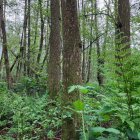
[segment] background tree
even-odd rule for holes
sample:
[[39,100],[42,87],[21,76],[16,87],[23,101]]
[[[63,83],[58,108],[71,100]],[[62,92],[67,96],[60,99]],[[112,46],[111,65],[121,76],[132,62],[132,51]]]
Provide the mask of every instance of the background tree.
[[3,44],[3,53],[5,65],[6,71],[6,76],[8,87],[9,89],[12,85],[12,79],[10,71],[10,66],[9,62],[8,49],[7,37],[5,23],[5,21],[4,14],[5,16],[4,11],[4,1],[2,0],[0,2],[0,25],[2,34]]
[[60,89],[61,70],[60,56],[61,54],[61,44],[60,27],[60,4],[59,0],[51,0],[51,24],[50,41],[50,45],[49,62],[48,79],[49,87],[49,91],[52,98],[53,98],[59,93]]
[[31,49],[31,2],[32,1],[28,0],[28,46],[27,59],[28,64],[27,71],[28,76],[30,76],[30,61],[31,55],[30,57]]

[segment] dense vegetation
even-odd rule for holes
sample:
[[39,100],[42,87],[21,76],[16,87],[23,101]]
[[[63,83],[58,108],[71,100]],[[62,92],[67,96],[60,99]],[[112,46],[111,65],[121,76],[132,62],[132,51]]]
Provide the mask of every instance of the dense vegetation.
[[45,0],[25,0],[21,1],[15,0],[0,0],[0,49],[1,53],[0,58],[0,140],[140,140],[140,54],[139,45],[140,15],[139,9],[140,2],[136,1],[122,0],[66,0]]

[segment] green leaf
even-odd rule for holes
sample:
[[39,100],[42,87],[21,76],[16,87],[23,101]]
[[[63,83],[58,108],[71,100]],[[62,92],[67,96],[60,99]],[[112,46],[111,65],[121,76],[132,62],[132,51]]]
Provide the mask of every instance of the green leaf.
[[129,126],[133,132],[135,125],[132,121],[126,120],[128,121],[126,121]]
[[70,87],[68,91],[68,93],[70,93],[77,89],[81,92],[79,93],[86,94],[89,92],[87,88],[83,86],[78,85],[74,85]]
[[107,129],[103,127],[95,127],[91,129],[93,130],[92,131],[95,133],[102,133],[106,131],[107,132],[116,134],[120,134],[120,131],[116,129],[112,128],[107,128]]
[[133,132],[130,128],[126,130],[128,136],[132,139],[138,140],[136,139],[138,139],[138,135],[137,131],[134,130]]
[[72,87],[71,85],[68,91],[68,93],[70,93],[74,91],[76,88],[77,90],[77,85],[73,85]]
[[83,102],[80,100],[78,100],[73,103],[74,107],[76,110],[77,111],[83,111],[85,106]]
[[78,86],[78,87],[80,91],[80,93],[85,94],[87,94],[89,92],[87,88],[82,86]]
[[124,123],[126,119],[126,116],[121,114],[117,114],[117,116],[121,119],[122,123]]
[[106,129],[103,127],[95,127],[91,129],[93,130],[92,131],[95,133],[103,133]]
[[105,131],[116,134],[120,134],[120,131],[116,129],[112,128],[107,128]]
[[138,133],[138,139],[140,140],[140,133]]

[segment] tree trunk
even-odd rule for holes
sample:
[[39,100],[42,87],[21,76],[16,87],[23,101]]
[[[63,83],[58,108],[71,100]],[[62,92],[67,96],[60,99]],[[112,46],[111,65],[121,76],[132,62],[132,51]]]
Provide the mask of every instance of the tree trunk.
[[28,76],[30,76],[30,50],[31,42],[30,44],[31,40],[31,30],[30,32],[31,28],[30,18],[31,8],[31,4],[30,0],[28,0],[28,52],[27,57],[28,61],[27,59],[28,64],[27,71]]
[[40,18],[41,22],[41,32],[40,41],[39,50],[37,58],[37,63],[39,64],[41,57],[43,47],[44,33],[44,23],[43,14],[42,9],[43,11],[42,6],[42,0],[37,1],[39,2]]
[[116,43],[117,43],[116,46],[117,46],[116,51],[120,52],[121,51],[127,50],[129,49],[130,51],[130,5],[129,0],[122,0],[124,1],[118,0],[116,4],[116,15],[117,13],[116,18],[117,22],[116,23],[116,40],[117,38]]
[[3,45],[3,52],[5,65],[6,71],[6,77],[8,85],[8,88],[11,88],[12,84],[12,77],[10,71],[10,66],[9,62],[8,51],[7,46],[8,48],[7,42],[7,38],[5,24],[4,13],[3,9],[4,5],[4,1],[2,0],[0,2],[0,24],[2,33]]
[[26,43],[27,39],[26,41],[27,27],[27,16],[28,18],[27,13],[27,0],[25,0],[24,13],[24,17],[23,30],[20,46],[20,56],[19,56],[21,59],[17,67],[17,71],[16,74],[17,72],[16,77],[18,78],[19,76],[20,78],[22,71],[25,76],[26,74],[26,65],[25,64],[27,60],[26,55]]
[[[48,16],[46,23],[47,21],[47,25],[45,31],[46,29],[45,42],[45,47],[46,53],[45,51],[45,56],[42,63],[42,70],[45,64],[48,66],[49,62],[49,56],[50,48],[49,50],[50,46],[50,42],[48,42],[48,41],[50,37],[50,31],[49,33],[50,29],[49,22],[49,18]],[[49,2],[47,2],[47,10],[49,7]],[[47,73],[48,71],[48,69],[46,68]]]
[[[68,88],[73,85],[77,85],[81,84],[82,79],[81,74],[81,55],[82,47],[80,37],[79,25],[78,21],[77,6],[77,1],[75,0],[61,0],[62,8],[62,23],[63,35],[63,97],[62,95],[63,106],[73,105],[72,104],[73,102],[79,99],[79,93],[77,92],[76,91],[70,94],[68,94]],[[80,117],[76,114],[73,112],[72,118],[68,117],[64,118],[62,122],[62,140],[79,140],[79,135],[78,131],[80,128]]]
[[85,6],[86,8],[84,1],[85,0],[82,0],[82,9],[84,10],[83,13],[82,26],[83,33],[82,42],[82,50],[83,48],[82,53],[82,81],[85,82],[86,80],[86,70],[85,72],[86,64],[86,56],[85,45],[86,43],[84,33],[86,24],[85,21],[86,23],[85,19],[85,15],[84,17],[85,13]]
[[107,47],[106,49],[108,40],[109,26],[109,16],[108,15],[110,14],[110,10],[109,7],[111,6],[111,2],[112,1],[108,0],[108,3],[106,3],[107,9],[106,22],[105,32],[104,39],[103,47],[102,54],[102,58],[103,62],[102,60],[103,64],[103,68],[105,64],[106,55],[106,51]]
[[51,0],[51,24],[50,41],[50,45],[49,66],[48,75],[49,91],[52,98],[52,99],[56,99],[54,98],[57,97],[57,96],[60,90],[60,85],[61,71],[60,62],[61,48],[61,44],[60,27],[60,5],[59,0]]
[[118,0],[118,18],[117,29],[118,31],[121,35],[121,43],[125,45],[125,49],[129,49],[130,47],[130,5],[129,0],[125,0],[121,1],[123,0]]
[[117,0],[115,5],[116,9],[116,21],[117,19],[116,24],[116,54],[115,56],[116,60],[116,65],[119,69],[115,71],[119,75],[123,75],[121,74],[122,72],[118,70],[124,65],[123,64],[123,63],[127,58],[130,54],[131,53],[130,44],[130,5],[129,0],[125,0],[121,1],[122,0]]
[[98,24],[97,11],[98,9],[97,4],[97,0],[95,0],[95,12],[96,10],[95,19],[95,25],[96,39],[97,37],[96,43],[97,51],[97,79],[100,86],[103,85],[103,81],[102,68],[102,63],[101,54],[101,50],[99,42],[99,38],[97,38],[99,35],[98,36],[99,32],[98,34],[99,30],[98,29]]
[[90,48],[89,46],[88,60],[88,64],[87,77],[86,83],[88,83],[90,79],[91,75],[91,62],[92,56],[91,58],[92,52],[92,43],[93,45],[91,38],[93,38],[93,15],[94,9],[93,0],[91,0],[91,8],[92,12],[90,13],[92,13],[91,18],[90,33],[90,40],[89,44]]
[[[23,65],[24,63],[24,75],[28,74],[27,73],[27,64],[26,66],[27,58],[27,22],[28,18],[27,9],[27,0],[25,0],[25,8],[24,19],[24,23],[23,27],[24,25],[23,30],[24,35],[23,42],[23,47],[22,45],[23,49],[22,51],[23,55],[22,53],[22,59],[24,60]],[[22,70],[22,65],[21,68]]]

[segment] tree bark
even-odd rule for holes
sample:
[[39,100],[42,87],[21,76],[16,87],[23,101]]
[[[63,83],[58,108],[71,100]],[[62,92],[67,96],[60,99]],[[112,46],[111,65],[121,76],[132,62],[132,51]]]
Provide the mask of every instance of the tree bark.
[[55,99],[55,96],[56,98],[60,90],[60,86],[61,70],[60,62],[61,50],[61,44],[60,27],[60,1],[58,0],[51,0],[51,26],[50,39],[50,43],[49,64],[48,76],[49,92],[52,99]]
[[0,2],[0,25],[2,33],[3,45],[3,50],[4,60],[6,71],[6,78],[7,80],[8,88],[11,88],[12,86],[12,77],[10,71],[10,67],[8,53],[8,47],[7,40],[6,29],[5,24],[4,13],[3,9],[4,5],[4,1],[2,0]]
[[37,58],[37,63],[39,64],[41,57],[43,47],[44,35],[44,26],[45,22],[44,24],[43,14],[42,9],[43,11],[42,6],[42,0],[38,0],[39,4],[40,15],[41,25],[41,32],[40,41],[39,50]]
[[[77,92],[76,91],[70,94],[68,94],[68,88],[73,85],[77,85],[81,84],[82,79],[81,72],[81,55],[82,47],[80,37],[79,25],[78,21],[77,6],[77,1],[75,0],[61,0],[62,8],[62,20],[63,40],[63,97],[62,95],[63,106],[67,106],[72,105],[73,102],[79,99],[79,93]],[[79,135],[78,131],[80,128],[80,117],[76,114],[73,112],[72,118],[68,117],[64,118],[62,122],[62,140],[79,140]]]
[[121,43],[125,45],[124,48],[125,49],[129,49],[130,47],[130,5],[129,0],[125,0],[121,1],[123,0],[118,0],[118,17],[117,15],[118,20],[116,25],[117,27],[118,32],[121,34]]
[[[103,85],[103,81],[102,68],[102,63],[101,54],[101,50],[99,41],[99,37],[96,41],[97,53],[97,79],[100,86]],[[98,27],[98,21],[97,14],[96,14],[95,15],[95,28],[96,36],[97,38],[99,33],[97,32],[99,32]],[[96,12],[97,13],[98,8],[97,5],[97,0],[95,0],[95,14]]]
[[[84,83],[86,80],[86,69],[85,71],[86,65],[86,51],[84,51],[85,49],[86,40],[85,42],[85,36],[83,35],[82,40],[82,50],[83,48],[82,53],[82,79]],[[86,21],[85,20],[85,16],[83,16],[82,23],[82,27],[83,33],[84,34],[85,27]],[[86,15],[85,14],[85,6],[86,8],[84,1],[85,0],[82,0],[82,8],[84,11],[83,10],[83,15]]]
[[28,76],[30,76],[30,56],[31,58],[30,54],[31,48],[30,49],[31,45],[31,22],[30,24],[31,18],[30,19],[31,14],[30,16],[31,10],[31,4],[30,0],[28,0],[28,52],[27,57],[28,61],[27,59],[28,64],[27,71]]
[[20,56],[18,56],[22,59],[19,61],[18,67],[17,65],[17,70],[16,75],[17,79],[19,76],[20,78],[22,71],[25,76],[26,74],[26,64],[25,64],[27,60],[26,55],[26,45],[27,41],[26,37],[27,31],[27,19],[28,21],[27,17],[28,19],[27,12],[27,0],[23,1],[25,2],[24,9],[24,19],[23,26],[23,30],[20,46]]
[[[116,45],[116,52],[115,56],[116,60],[116,64],[117,68],[119,68],[120,69],[123,65],[123,63],[128,57],[131,53],[130,44],[130,5],[129,0],[125,0],[121,1],[122,0],[116,0],[116,5],[115,3],[116,11],[116,43],[115,41]],[[121,72],[118,70],[116,70],[116,72],[120,77],[122,72]]]
[[[22,52],[23,50],[23,54],[21,55],[23,55],[22,59],[24,60],[23,65],[24,63],[24,77],[27,73],[27,64],[26,66],[27,58],[27,26],[28,16],[27,11],[27,7],[28,3],[27,5],[27,0],[25,0],[25,7],[24,20],[24,24],[23,31],[24,35],[23,42],[23,47],[22,45],[23,49]],[[22,70],[22,67],[21,68]]]
[[[88,64],[87,77],[86,83],[88,83],[90,79],[91,73],[91,62],[92,56],[91,58],[92,52],[92,40],[90,39],[89,45],[90,45],[89,49],[88,58]],[[91,19],[90,32],[90,38],[93,38],[93,15],[94,7],[93,0],[91,0],[91,11],[92,9]]]

